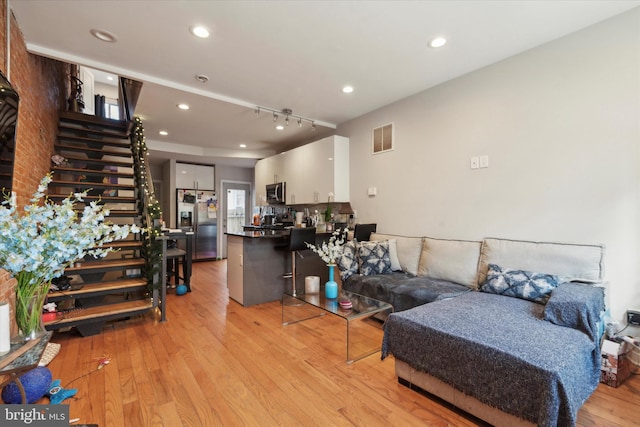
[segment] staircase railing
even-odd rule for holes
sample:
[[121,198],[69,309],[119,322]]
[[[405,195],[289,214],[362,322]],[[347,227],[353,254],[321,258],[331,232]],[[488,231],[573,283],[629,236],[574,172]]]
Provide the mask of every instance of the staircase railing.
[[159,202],[156,197],[147,157],[148,153],[141,118],[135,117],[131,137],[131,143],[133,155],[135,179],[142,218],[142,233],[143,243],[142,254],[145,261],[145,275],[147,279],[149,290],[152,294],[154,307],[158,306],[159,297],[158,292],[161,287],[160,275],[162,263],[162,241],[157,238],[161,236],[161,220],[162,214]]

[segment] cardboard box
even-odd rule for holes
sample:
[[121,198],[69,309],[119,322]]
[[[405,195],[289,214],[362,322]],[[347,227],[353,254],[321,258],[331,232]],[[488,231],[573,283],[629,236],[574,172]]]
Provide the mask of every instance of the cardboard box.
[[631,375],[631,364],[628,358],[628,353],[630,349],[630,345],[625,342],[619,343],[605,339],[602,343],[601,350],[601,367],[600,382],[608,385],[612,387],[618,387]]

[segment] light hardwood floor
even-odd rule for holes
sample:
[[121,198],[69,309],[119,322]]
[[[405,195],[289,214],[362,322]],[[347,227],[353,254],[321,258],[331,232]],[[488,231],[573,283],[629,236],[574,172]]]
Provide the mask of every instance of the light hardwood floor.
[[[55,333],[51,341],[63,344],[60,353],[49,365],[54,378],[61,378],[63,387],[79,389],[77,395],[68,401],[71,418],[79,418],[81,423],[97,423],[100,427],[141,426],[299,426],[372,426],[381,425],[404,426],[478,426],[483,424],[437,400],[407,389],[396,382],[393,358],[381,361],[380,352],[347,366],[345,362],[344,321],[327,316],[287,326],[281,326],[281,303],[275,302],[245,308],[227,298],[225,261],[195,263],[192,285],[193,292],[184,296],[168,295],[168,322],[159,323],[153,314],[111,324],[100,335],[82,338],[73,332]],[[579,413],[579,426],[633,426],[640,420],[640,379],[633,377],[616,389],[601,384]],[[111,356],[111,363],[98,371],[98,359],[105,354]],[[382,331],[371,325],[371,333],[381,339]]]

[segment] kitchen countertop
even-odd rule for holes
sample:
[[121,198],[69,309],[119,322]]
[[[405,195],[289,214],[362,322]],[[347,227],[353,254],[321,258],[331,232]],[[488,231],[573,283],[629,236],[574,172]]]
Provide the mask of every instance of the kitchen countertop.
[[[263,229],[258,229],[256,230],[250,230],[239,232],[225,232],[226,235],[243,237],[246,238],[280,238],[289,236],[289,229],[279,229],[275,230]],[[330,237],[332,234],[332,232],[317,232],[315,236],[326,237]]]

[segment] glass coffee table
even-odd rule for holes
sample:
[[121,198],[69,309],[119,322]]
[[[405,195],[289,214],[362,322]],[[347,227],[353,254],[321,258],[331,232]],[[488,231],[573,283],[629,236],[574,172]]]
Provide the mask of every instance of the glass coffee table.
[[[294,296],[289,292],[283,294],[282,305],[282,325],[287,325],[322,316],[328,313],[337,316],[346,320],[346,348],[348,364],[379,351],[381,346],[380,338],[372,346],[371,329],[372,325],[367,324],[375,314],[387,312],[393,312],[393,308],[390,304],[358,294],[343,290],[336,299],[327,299],[323,292],[316,294],[299,294]],[[347,310],[343,309],[338,302],[347,299],[352,303],[352,308]]]

